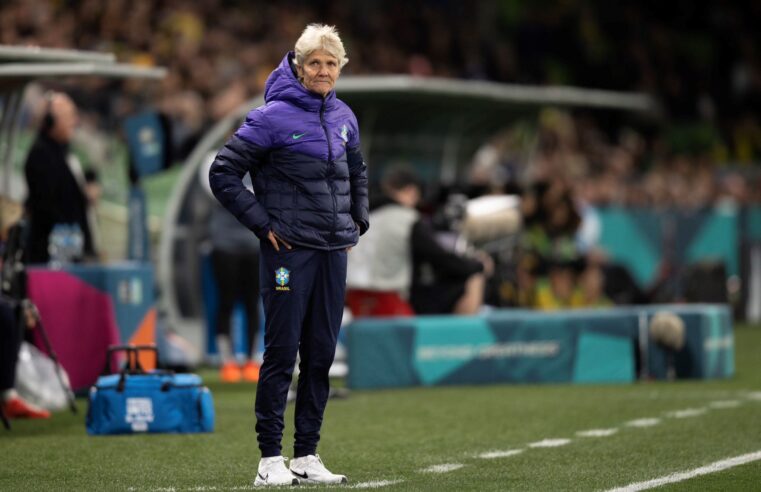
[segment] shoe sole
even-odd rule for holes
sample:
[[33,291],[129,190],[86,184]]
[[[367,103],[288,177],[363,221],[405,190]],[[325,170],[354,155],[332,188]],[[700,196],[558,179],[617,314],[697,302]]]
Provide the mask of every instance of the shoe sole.
[[292,486],[296,486],[300,485],[300,480],[296,478],[293,478],[290,484],[286,483],[278,484],[268,483],[261,480],[257,477],[257,478],[254,482],[254,487],[279,487]]
[[331,485],[342,484],[348,484],[348,479],[343,475],[340,480],[336,481],[319,481],[319,480],[299,478],[299,481],[304,484],[317,485],[321,485],[323,484],[328,485],[333,484]]

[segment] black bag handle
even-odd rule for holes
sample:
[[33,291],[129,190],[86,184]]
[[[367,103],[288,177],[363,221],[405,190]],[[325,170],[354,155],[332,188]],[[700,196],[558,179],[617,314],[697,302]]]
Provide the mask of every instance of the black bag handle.
[[110,374],[110,364],[114,353],[125,352],[127,355],[127,364],[119,373],[134,374],[145,374],[145,370],[140,364],[138,356],[140,352],[153,352],[155,357],[155,364],[157,368],[159,364],[159,354],[156,345],[135,345],[127,344],[125,345],[112,345],[108,347],[105,365],[103,372],[104,375]]
[[[107,351],[106,364],[103,373],[105,375],[110,374],[110,364],[113,354],[124,351],[127,355],[127,362],[124,368],[119,371],[120,376],[117,388],[117,392],[123,392],[125,387],[127,375],[137,375],[146,374],[146,372],[139,362],[139,353],[147,351],[154,353],[155,361],[155,365],[159,367],[159,355],[157,347],[153,344],[141,345],[135,345],[128,344],[124,345],[110,345]],[[151,374],[160,374],[173,375],[174,371],[169,370],[155,369]],[[161,391],[168,391],[171,382],[166,382],[161,386]]]

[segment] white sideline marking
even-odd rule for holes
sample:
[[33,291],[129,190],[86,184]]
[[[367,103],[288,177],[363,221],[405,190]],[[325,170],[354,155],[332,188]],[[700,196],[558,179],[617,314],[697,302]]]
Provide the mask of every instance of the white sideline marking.
[[536,448],[561,447],[568,444],[572,441],[569,439],[559,438],[561,439],[547,439],[529,444],[529,447]]
[[618,432],[618,428],[609,428],[607,429],[592,429],[584,431],[580,431],[576,433],[577,436],[584,437],[607,437],[612,435]]
[[[195,492],[200,492],[222,490],[255,490],[255,487],[253,485],[243,486],[237,486],[220,488],[217,486],[212,486],[201,485],[197,486],[191,487],[187,490]],[[173,491],[177,489],[172,488]]]
[[679,482],[700,476],[718,472],[726,469],[756,461],[761,459],[761,450],[743,455],[718,461],[705,466],[688,471],[673,473],[666,476],[647,481],[634,483],[618,488],[610,489],[605,492],[635,492],[649,489],[661,486],[667,484]]
[[714,401],[709,404],[710,407],[716,409],[724,409],[735,408],[739,406],[741,402],[737,400],[724,400],[720,401]]
[[689,418],[699,416],[705,414],[707,409],[705,408],[689,408],[686,409],[669,412],[666,415],[670,417],[681,419],[682,418]]
[[446,463],[448,464],[433,465],[429,467],[420,470],[420,472],[427,473],[445,473],[459,469],[465,466],[463,464],[455,463]]
[[757,391],[755,392],[751,392],[747,394],[746,395],[747,398],[753,400],[761,401],[761,392]]
[[485,452],[477,455],[478,458],[487,459],[491,459],[508,457],[516,455],[522,453],[524,449],[516,449],[514,450],[495,451]]
[[654,426],[660,423],[660,419],[656,418],[645,418],[641,419],[638,419],[627,422],[626,423],[627,426],[641,428]]
[[374,488],[378,488],[398,484],[404,482],[404,480],[399,479],[397,480],[386,480],[363,482],[359,483],[348,486],[347,488],[358,489]]

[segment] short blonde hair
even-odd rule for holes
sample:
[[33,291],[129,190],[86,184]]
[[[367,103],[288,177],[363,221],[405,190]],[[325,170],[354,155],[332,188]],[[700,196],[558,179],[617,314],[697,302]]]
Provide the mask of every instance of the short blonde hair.
[[309,24],[304,30],[295,45],[295,50],[296,63],[301,66],[309,55],[316,50],[321,49],[326,51],[337,59],[341,69],[349,61],[346,55],[346,51],[335,26],[331,26],[322,24]]

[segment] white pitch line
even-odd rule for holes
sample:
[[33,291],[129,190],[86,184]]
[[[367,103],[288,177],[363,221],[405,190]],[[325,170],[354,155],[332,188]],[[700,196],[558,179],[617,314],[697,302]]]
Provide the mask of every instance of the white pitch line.
[[404,482],[404,480],[399,479],[397,480],[385,480],[364,482],[353,484],[347,487],[348,488],[356,489],[379,488],[387,486],[394,485]]
[[669,412],[666,415],[670,417],[679,419],[684,418],[689,418],[699,416],[705,414],[707,410],[706,408],[689,408],[686,409]]
[[[192,492],[210,492],[220,490],[254,490],[256,489],[253,485],[249,485],[226,487],[228,486],[223,487],[212,485],[199,485],[195,486],[185,489]],[[163,489],[153,489],[156,490],[165,490]],[[170,490],[178,490],[173,488]]]
[[584,431],[579,431],[575,434],[580,437],[607,437],[616,434],[619,430],[616,428],[610,428],[606,429],[592,429]]
[[719,401],[710,402],[709,407],[716,409],[726,409],[739,407],[738,406],[742,403],[738,400],[723,400]]
[[445,473],[459,469],[465,466],[463,464],[455,463],[447,463],[445,464],[433,465],[429,467],[419,470],[420,472],[427,473]]
[[529,447],[534,448],[541,448],[558,447],[566,445],[572,441],[569,439],[560,438],[558,439],[547,439],[529,444]]
[[638,419],[629,421],[625,423],[626,426],[633,427],[641,428],[654,426],[660,424],[660,419],[656,418],[644,418],[642,419]]
[[700,476],[715,473],[726,469],[756,461],[761,460],[761,450],[743,455],[718,461],[705,466],[688,471],[673,473],[666,476],[642,482],[633,483],[619,488],[610,489],[605,492],[636,492],[661,486],[667,484],[679,482]]
[[485,459],[492,459],[508,457],[516,455],[521,453],[525,450],[521,449],[516,449],[512,450],[507,450],[499,451],[501,450],[485,452],[477,455],[478,458]]
[[747,398],[752,400],[761,401],[761,392],[757,391],[755,392],[750,392],[745,395],[746,397]]

